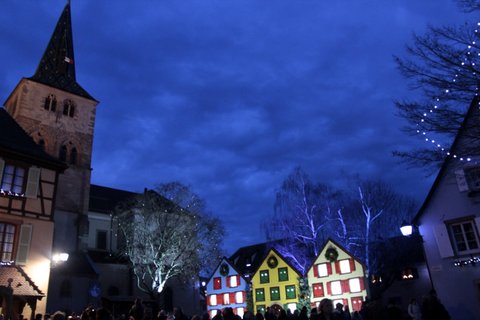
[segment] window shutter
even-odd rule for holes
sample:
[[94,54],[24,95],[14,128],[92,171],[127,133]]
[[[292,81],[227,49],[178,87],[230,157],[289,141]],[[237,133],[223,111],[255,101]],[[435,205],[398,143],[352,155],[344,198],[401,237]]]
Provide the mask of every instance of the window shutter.
[[463,169],[459,169],[455,171],[455,174],[458,187],[460,192],[465,192],[469,190],[467,181],[465,175],[465,173]]
[[435,226],[434,227],[434,232],[436,240],[440,255],[443,258],[450,257],[454,256],[453,248],[451,243],[446,225],[442,223]]
[[331,263],[327,263],[327,269],[328,275],[332,275],[332,268]]
[[242,294],[243,298],[242,302],[243,304],[246,300],[246,292],[244,291],[242,291]]
[[27,263],[30,246],[32,231],[32,225],[30,224],[22,224],[20,230],[19,240],[18,245],[16,258],[15,263],[18,265],[24,265]]
[[236,303],[235,294],[236,293],[233,292],[229,293],[229,300],[230,304],[234,304]]
[[318,265],[319,264],[315,264],[313,268],[314,277],[319,278]]
[[365,285],[364,281],[365,281],[364,277],[360,277],[362,278],[359,278],[360,288],[362,291],[365,290]]
[[331,295],[331,282],[327,282],[327,295]]
[[350,260],[349,258],[350,264],[350,268],[351,272],[355,271],[356,269],[355,265],[355,261],[352,257]]
[[337,259],[337,261],[335,261],[335,270],[337,274],[340,274],[341,273],[340,264],[340,263]]
[[231,277],[229,276],[227,277],[226,278],[226,287],[229,288],[230,288]]
[[217,294],[217,305],[223,305],[223,294]]
[[211,295],[207,295],[206,304],[208,306],[212,305],[210,303]]
[[341,280],[342,293],[346,293],[350,292],[349,284],[349,280]]
[[5,163],[5,162],[1,157],[0,159],[0,188],[1,186],[1,185],[3,174]]
[[30,167],[28,171],[28,177],[26,189],[25,196],[29,198],[36,198],[38,193],[38,189],[41,169],[38,167]]
[[237,285],[237,287],[240,286],[241,282],[240,281],[240,275],[236,275]]
[[344,298],[343,299],[343,305],[347,307],[349,307],[348,303],[348,299]]

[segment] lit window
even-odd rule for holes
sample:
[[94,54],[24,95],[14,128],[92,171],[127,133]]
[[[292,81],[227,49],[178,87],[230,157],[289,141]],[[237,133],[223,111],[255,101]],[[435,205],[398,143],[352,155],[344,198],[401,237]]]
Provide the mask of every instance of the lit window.
[[236,313],[238,316],[243,318],[244,312],[245,312],[244,308],[236,308]]
[[270,298],[272,301],[276,300],[280,300],[280,292],[279,287],[274,287],[270,288]]
[[342,290],[341,281],[333,281],[330,283],[331,289],[331,294],[334,295],[338,295],[342,294]]
[[278,275],[279,281],[288,281],[288,269],[286,268],[279,268],[278,271]]
[[217,277],[213,279],[213,288],[216,290],[221,289],[222,285],[221,287],[221,278],[219,277]]
[[256,289],[255,291],[256,301],[265,301],[265,297],[264,290],[263,288],[259,289]]
[[12,224],[4,223],[0,223],[0,255],[1,261],[13,261],[13,255],[14,245],[16,226]]
[[20,167],[8,164],[5,164],[2,176],[1,174],[1,179],[0,188],[5,191],[8,191],[19,194],[23,193],[24,179],[25,173],[25,169]]
[[269,271],[267,270],[264,270],[260,271],[260,283],[269,283]]
[[350,273],[351,271],[350,264],[350,260],[348,259],[344,260],[340,260],[339,262],[340,268],[340,272],[341,274]]
[[297,304],[295,303],[291,303],[287,304],[287,309],[289,309],[291,313],[295,313],[294,312],[297,308]]
[[216,295],[210,295],[210,305],[212,306],[216,306],[217,304],[217,300]]
[[328,268],[326,263],[322,263],[324,264],[319,264],[318,267],[318,273],[319,277],[325,277],[329,275]]
[[296,290],[295,285],[289,285],[285,287],[286,289],[286,298],[289,299],[295,299],[296,297]]
[[244,293],[241,291],[235,293],[235,303],[243,303],[244,301]]
[[450,231],[453,242],[454,247],[457,253],[461,254],[468,253],[479,252],[479,242],[478,235],[475,229],[475,225],[473,220],[466,220],[461,222],[453,223],[449,224]]
[[230,287],[236,287],[240,285],[239,280],[239,276],[236,275],[228,277],[229,288]]
[[360,278],[354,278],[353,279],[349,279],[349,284],[350,292],[361,292]]
[[230,304],[229,293],[225,293],[223,296],[223,304],[227,305]]

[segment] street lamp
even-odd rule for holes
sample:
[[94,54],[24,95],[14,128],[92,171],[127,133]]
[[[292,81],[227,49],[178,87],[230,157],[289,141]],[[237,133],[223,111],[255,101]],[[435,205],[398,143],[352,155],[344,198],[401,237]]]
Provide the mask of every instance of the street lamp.
[[[420,233],[421,232],[417,232],[418,235],[421,241],[422,251],[423,258],[424,258],[427,270],[431,288],[432,289],[434,290],[434,286],[430,270],[430,268],[427,257],[425,249],[423,237]],[[401,224],[400,230],[402,234],[402,235],[408,237],[412,235],[414,230],[414,225],[410,224],[405,221]]]
[[52,255],[52,260],[55,264],[64,262],[68,261],[69,255],[68,253],[56,253]]

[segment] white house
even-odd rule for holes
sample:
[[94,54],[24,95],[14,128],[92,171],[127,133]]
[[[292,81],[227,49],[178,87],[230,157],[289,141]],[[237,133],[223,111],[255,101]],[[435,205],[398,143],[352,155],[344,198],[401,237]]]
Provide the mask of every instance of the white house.
[[414,221],[423,237],[425,252],[434,287],[438,296],[449,312],[453,319],[465,319],[480,320],[480,167],[480,154],[465,154],[465,145],[479,151],[480,104],[480,100],[477,96],[473,101],[462,125],[456,137],[448,156],[445,160],[432,187]]

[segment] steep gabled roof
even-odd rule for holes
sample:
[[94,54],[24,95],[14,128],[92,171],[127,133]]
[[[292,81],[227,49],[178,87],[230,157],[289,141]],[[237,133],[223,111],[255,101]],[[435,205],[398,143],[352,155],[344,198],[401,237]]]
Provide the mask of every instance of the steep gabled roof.
[[308,273],[308,272],[313,266],[325,249],[329,243],[331,243],[346,253],[353,258],[363,266],[364,270],[366,269],[364,263],[360,260],[351,254],[351,252],[344,247],[342,245],[330,238],[328,238],[325,242],[325,244],[323,245],[321,250],[320,250],[318,255],[313,260],[309,267],[305,269],[305,272]]
[[76,80],[72,30],[70,7],[69,1],[63,11],[57,23],[54,31],[34,75],[27,79],[63,90],[91,100],[96,101],[93,97],[78,84]]
[[300,271],[296,268],[280,253],[273,247],[271,247],[268,251],[264,258],[258,266],[257,268],[253,274],[252,278],[259,270],[263,262],[267,259],[268,259],[272,252],[273,253],[274,253],[286,263],[288,267],[289,267],[300,276],[303,276]]
[[6,111],[5,109],[0,107],[0,152],[12,158],[27,161],[33,164],[41,164],[46,167],[55,169],[59,171],[63,171],[67,168],[66,164],[49,155],[38,145],[34,141],[20,126]]
[[259,267],[265,258],[269,250],[269,249],[273,247],[274,242],[266,242],[264,243],[256,244],[239,248],[234,254],[229,257],[229,260],[242,275],[253,274],[255,270]]
[[223,257],[214,269],[211,276],[208,278],[207,283],[209,283],[217,272],[217,271],[224,262],[226,263],[239,275],[248,283],[249,281],[244,276],[235,266],[227,257]]
[[[471,121],[475,121],[475,117],[479,117],[476,120],[478,128],[480,125],[480,96],[475,96],[472,101],[459,130],[450,149],[449,155],[454,155],[460,148],[460,141],[468,129],[468,125]],[[454,160],[457,160],[452,156],[448,156],[444,161],[429,191],[421,207],[414,218],[413,221],[414,224],[418,224],[420,219],[429,203],[438,185],[446,173],[447,169]]]

